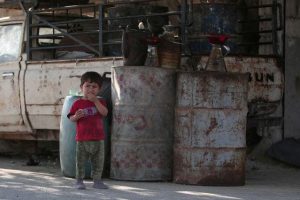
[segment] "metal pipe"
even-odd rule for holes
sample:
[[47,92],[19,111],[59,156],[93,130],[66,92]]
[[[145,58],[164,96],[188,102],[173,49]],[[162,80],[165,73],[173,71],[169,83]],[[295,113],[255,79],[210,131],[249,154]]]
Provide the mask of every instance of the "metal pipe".
[[[66,48],[81,47],[83,46],[81,45],[64,45],[60,46],[55,46],[39,47],[33,47],[29,50],[31,51],[46,50],[55,49]],[[94,45],[89,45],[92,46],[98,46],[98,44],[92,44]]]
[[103,19],[105,20],[120,20],[125,19],[140,18],[145,18],[159,16],[164,16],[177,15],[181,15],[181,12],[179,11],[170,11],[172,12],[158,13],[151,14],[145,15],[137,15],[133,16],[119,17],[109,17]]
[[[48,38],[52,39],[53,38],[60,39],[62,35],[63,36],[65,35],[63,34],[47,34],[43,35],[33,35],[29,37],[33,39],[40,38]],[[100,32],[97,30],[93,31],[91,31],[77,32],[69,33],[69,35],[84,35],[93,34],[97,34]]]
[[98,27],[99,31],[99,36],[98,34],[99,39],[98,44],[99,42],[99,56],[103,56],[103,23],[104,13],[104,9],[103,5],[100,4],[98,10],[99,8],[99,17],[98,21],[99,19],[98,23],[99,29]]
[[76,5],[70,6],[60,7],[52,8],[44,9],[44,8],[40,10],[36,10],[32,11],[34,15],[35,14],[39,14],[53,11],[66,10],[85,8],[93,7],[96,5],[92,4],[88,4],[86,5]]
[[79,40],[71,35],[70,35],[65,31],[61,29],[56,26],[53,25],[47,21],[36,15],[33,15],[33,17],[34,17],[38,20],[44,22],[42,23],[46,23],[49,26],[61,32],[64,36],[68,37],[78,43],[82,46],[86,47],[86,48],[95,53],[98,55],[100,55],[100,52],[98,51],[94,48],[89,45],[88,45],[80,40]]
[[[97,19],[76,19],[72,20],[65,21],[55,22],[51,23],[56,26],[61,25],[72,23],[76,23],[89,22],[97,21]],[[48,25],[44,23],[39,23],[41,24],[35,24],[30,26],[33,27],[37,27],[45,25]]]
[[[124,2],[106,2],[105,5],[110,6],[115,5],[126,4],[130,3],[127,1],[122,1]],[[159,0],[139,0],[138,2],[129,2],[131,3],[141,3],[150,2],[161,1]]]
[[31,34],[32,36],[32,31],[30,26],[29,26],[32,22],[32,12],[30,11],[27,12],[26,24],[27,36],[26,34],[27,39],[26,52],[27,56],[27,60],[31,60],[32,58],[31,52],[30,50],[32,45],[31,42],[32,41],[30,37]]
[[181,38],[183,45],[183,55],[188,54],[187,43],[188,39],[187,41],[186,30],[186,23],[187,15],[186,17],[187,4],[187,0],[181,0]]
[[276,31],[278,26],[277,23],[278,18],[277,11],[277,4],[276,0],[273,0],[272,11],[272,31],[273,29],[272,34],[272,39],[273,43],[272,47],[273,49],[273,53],[277,56],[279,56],[278,47],[277,31]]

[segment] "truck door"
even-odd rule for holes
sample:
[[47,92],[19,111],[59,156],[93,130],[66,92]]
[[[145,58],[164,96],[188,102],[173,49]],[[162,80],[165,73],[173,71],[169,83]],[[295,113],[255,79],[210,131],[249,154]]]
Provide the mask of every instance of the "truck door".
[[36,61],[28,62],[25,79],[25,83],[26,91],[25,96],[26,102],[26,106],[31,124],[34,129],[55,130],[59,130],[60,126],[60,119],[62,107],[65,98],[69,93],[69,91],[80,91],[80,76],[87,71],[96,71],[101,74],[105,72],[110,72],[113,63],[121,65],[121,60],[114,62],[113,59],[103,59],[99,58],[97,59],[86,59],[74,61],[75,60],[62,60],[42,61],[44,62]]
[[24,102],[22,104],[22,91],[19,89],[22,88],[20,79],[21,65],[21,53],[24,30],[24,23],[19,21],[20,22],[6,22],[0,21],[0,92],[1,96],[0,101],[0,134],[6,133],[17,132],[31,132],[31,129],[29,127],[24,114],[25,113]]

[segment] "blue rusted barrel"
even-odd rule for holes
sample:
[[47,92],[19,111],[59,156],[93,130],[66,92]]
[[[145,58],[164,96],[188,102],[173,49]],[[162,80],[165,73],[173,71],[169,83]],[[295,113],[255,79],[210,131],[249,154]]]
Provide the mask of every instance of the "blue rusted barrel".
[[122,66],[113,68],[112,81],[113,120],[112,130],[111,157],[111,170],[110,177],[114,179],[124,180],[147,181],[172,180],[172,151],[173,139],[174,117],[175,93],[175,70],[169,69],[140,66]]
[[[67,96],[65,99],[63,106],[61,115],[60,130],[59,148],[60,154],[60,163],[62,174],[67,177],[75,177],[76,173],[76,143],[75,139],[76,131],[76,124],[68,119],[67,116],[73,103],[79,98],[81,97],[77,96]],[[90,179],[91,175],[91,166],[90,162],[87,161],[85,167],[85,177]],[[104,129],[106,134],[108,131],[108,122],[106,118],[104,120],[105,129]],[[105,140],[105,145],[109,144],[107,140]],[[108,138],[107,135],[106,138]]]
[[248,89],[248,74],[215,72],[182,72],[178,74],[177,83],[177,103],[175,111],[175,126],[174,149],[174,183],[205,185],[243,185],[245,182],[246,140],[247,91]]
[[232,53],[244,53],[237,43],[242,43],[242,37],[237,33],[242,31],[242,26],[238,22],[238,20],[242,20],[242,11],[237,0],[223,0],[219,1],[213,0],[206,0],[192,5],[193,9],[192,25],[189,29],[189,37],[194,38],[198,38],[197,41],[192,41],[189,45],[191,49],[192,53],[208,54],[211,50],[211,46],[207,40],[207,36],[211,34],[223,34],[230,35],[230,39],[225,44],[230,47]]

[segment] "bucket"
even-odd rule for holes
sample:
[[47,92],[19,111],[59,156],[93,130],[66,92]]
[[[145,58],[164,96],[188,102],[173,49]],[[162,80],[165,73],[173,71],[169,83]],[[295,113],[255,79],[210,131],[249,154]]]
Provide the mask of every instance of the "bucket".
[[177,43],[175,42],[169,41],[165,39],[161,39],[158,48],[158,56],[159,62],[161,67],[166,68],[171,68],[175,69],[179,67],[180,66],[181,56],[181,46],[178,41]]

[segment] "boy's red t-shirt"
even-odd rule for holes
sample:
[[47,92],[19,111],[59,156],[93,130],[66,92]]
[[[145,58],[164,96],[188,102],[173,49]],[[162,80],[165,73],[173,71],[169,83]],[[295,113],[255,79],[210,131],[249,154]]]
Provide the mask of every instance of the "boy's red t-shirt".
[[[91,141],[104,140],[105,136],[104,131],[103,118],[102,116],[97,109],[94,103],[91,101],[84,99],[77,99],[73,104],[68,115],[67,114],[68,118],[76,113],[77,110],[82,109],[83,109],[85,113],[85,117],[84,117],[80,119],[76,122],[76,138],[75,136],[76,141]],[[106,107],[106,103],[104,99],[99,99],[100,103]]]

